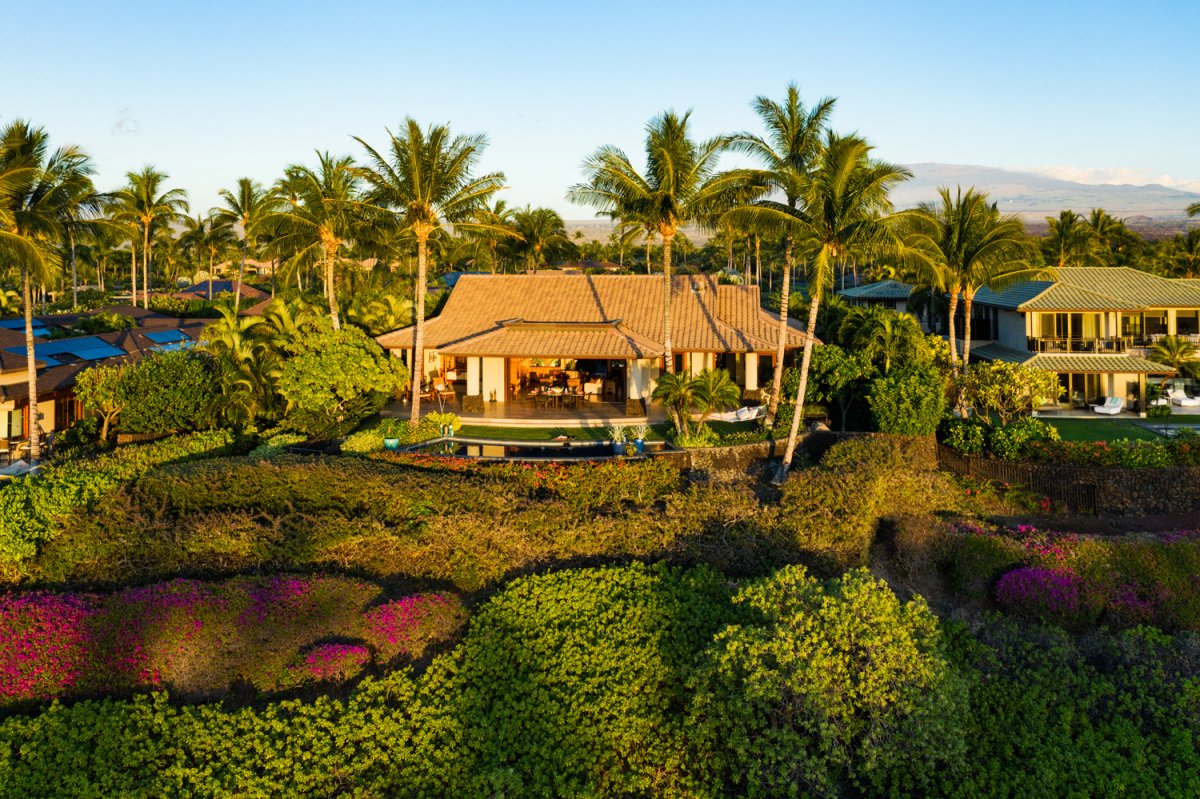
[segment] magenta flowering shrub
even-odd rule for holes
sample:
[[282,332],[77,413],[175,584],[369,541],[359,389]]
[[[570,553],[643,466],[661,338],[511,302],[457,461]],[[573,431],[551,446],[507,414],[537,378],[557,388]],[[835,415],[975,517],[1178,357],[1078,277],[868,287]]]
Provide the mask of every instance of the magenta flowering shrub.
[[309,678],[323,681],[334,680],[345,680],[356,676],[371,659],[370,650],[362,644],[340,643],[328,643],[317,645],[303,656],[303,674]]
[[1037,620],[1075,627],[1095,618],[1086,596],[1084,584],[1077,574],[1067,568],[1048,568],[1040,566],[1022,566],[1005,573],[998,581],[995,587],[996,600],[1002,606],[1014,612]]
[[90,622],[96,607],[96,597],[83,594],[58,595],[40,592],[21,595],[0,596],[0,700],[48,699],[70,691],[87,673],[90,638]]
[[[143,687],[165,687],[187,698],[210,698],[221,695],[236,681],[270,692],[317,680],[350,679],[374,661],[382,665],[399,656],[419,657],[429,644],[450,637],[466,619],[458,598],[439,594],[409,596],[377,605],[383,593],[378,584],[341,577],[280,575],[264,577],[239,577],[221,581],[178,579],[127,589],[108,595],[39,592],[0,596],[0,702],[45,699],[91,693],[119,693]],[[347,643],[322,643],[333,638]]]
[[364,618],[364,637],[375,648],[381,662],[388,662],[401,655],[413,658],[422,656],[427,646],[432,642],[444,640],[464,622],[466,613],[457,597],[440,594],[412,595],[385,603],[368,611]]

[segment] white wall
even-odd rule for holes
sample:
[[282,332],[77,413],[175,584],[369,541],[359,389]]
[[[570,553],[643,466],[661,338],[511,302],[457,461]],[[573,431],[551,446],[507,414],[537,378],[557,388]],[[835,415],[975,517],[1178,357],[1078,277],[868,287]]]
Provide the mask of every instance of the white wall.
[[759,358],[758,353],[746,353],[744,361],[744,388],[748,390],[754,390],[758,389],[758,380]]
[[468,357],[467,362],[466,391],[466,396],[480,396],[481,357]]
[[1014,311],[1000,310],[998,318],[998,337],[997,342],[1002,346],[1021,351],[1027,350],[1028,344],[1026,332],[1026,322],[1023,314]]
[[631,399],[644,399],[648,401],[653,389],[659,373],[658,363],[656,359],[640,359],[627,361],[627,396]]
[[506,398],[506,380],[505,359],[501,357],[483,357],[482,362],[482,396],[485,401],[489,401],[494,390],[497,402],[504,402]]

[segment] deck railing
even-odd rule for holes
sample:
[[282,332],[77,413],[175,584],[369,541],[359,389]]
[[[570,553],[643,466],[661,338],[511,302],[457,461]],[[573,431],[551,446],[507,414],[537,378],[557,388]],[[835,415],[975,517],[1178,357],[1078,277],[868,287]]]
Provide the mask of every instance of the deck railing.
[[1033,352],[1042,353],[1092,353],[1105,354],[1122,353],[1126,351],[1127,346],[1125,338],[1097,337],[1073,338],[1045,337],[1029,337],[1028,342],[1028,349]]

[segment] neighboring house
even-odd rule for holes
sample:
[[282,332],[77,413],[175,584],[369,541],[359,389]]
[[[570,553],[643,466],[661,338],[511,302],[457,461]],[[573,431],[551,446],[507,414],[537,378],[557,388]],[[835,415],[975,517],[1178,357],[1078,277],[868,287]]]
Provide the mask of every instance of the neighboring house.
[[913,290],[913,286],[896,280],[889,279],[881,281],[869,283],[838,291],[837,294],[843,297],[848,305],[863,307],[882,307],[901,312],[907,312],[909,298]]
[[[547,271],[518,275],[460,275],[441,313],[425,324],[424,361],[419,371],[425,382],[454,388],[465,412],[480,410],[483,402],[508,403],[533,401],[548,387],[573,393],[578,390],[583,401],[620,403],[631,413],[644,407],[664,366],[663,277],[638,275],[587,275]],[[748,398],[758,398],[763,380],[769,380],[778,336],[778,316],[761,308],[758,286],[720,285],[713,276],[673,276],[671,306],[672,343],[676,372],[697,373],[706,368],[728,369]],[[377,337],[380,344],[411,365],[412,326]],[[790,319],[785,348],[790,351],[804,346],[804,332],[799,323]]]
[[[65,325],[74,324],[82,315],[49,316],[35,319],[35,359],[37,378],[39,425],[42,433],[49,434],[68,426],[83,414],[74,394],[75,380],[80,373],[93,366],[138,360],[152,353],[190,348],[198,341],[204,328],[211,320],[174,318],[123,306],[105,310],[131,316],[139,321],[139,327],[113,333],[52,338]],[[23,447],[29,436],[27,361],[22,320],[0,320],[0,463],[23,456]]]
[[975,298],[972,316],[972,360],[1016,362],[1057,373],[1063,390],[1059,406],[1083,408],[1109,396],[1122,397],[1128,410],[1145,413],[1147,378],[1172,375],[1174,370],[1149,358],[1149,348],[1164,335],[1179,335],[1200,344],[1200,280],[1168,279],[1126,267],[1070,267],[1058,269],[1058,281],[1030,281],[998,293],[982,288]]

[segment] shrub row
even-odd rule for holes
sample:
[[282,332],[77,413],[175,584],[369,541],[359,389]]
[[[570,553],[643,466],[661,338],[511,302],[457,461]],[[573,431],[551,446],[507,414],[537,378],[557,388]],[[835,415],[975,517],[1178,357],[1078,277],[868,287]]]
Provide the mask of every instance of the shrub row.
[[227,431],[206,431],[138,446],[124,447],[93,459],[45,465],[37,475],[12,480],[0,488],[0,566],[8,568],[36,554],[39,544],[54,537],[69,513],[90,509],[102,497],[120,485],[134,480],[148,471],[164,464],[231,453],[237,448],[232,437]]
[[0,596],[0,702],[53,698],[101,692],[120,693],[142,687],[166,687],[183,696],[220,696],[235,682],[244,682],[261,691],[276,691],[318,680],[353,678],[370,661],[386,664],[401,656],[420,657],[430,643],[448,638],[463,622],[464,610],[456,598],[440,594],[414,595],[384,602],[379,585],[345,578],[284,576],[240,577],[219,583],[181,579],[127,589],[108,595],[35,592]]
[[1061,440],[1056,428],[1036,418],[1025,417],[1004,425],[990,425],[977,421],[950,420],[943,424],[939,434],[944,444],[961,453],[971,455],[988,455],[1007,460],[1059,464],[1113,466],[1129,468],[1188,466],[1200,465],[1200,435],[1188,430],[1180,431],[1175,438],[1162,441],[1127,440],[1086,442]]
[[955,624],[946,636],[921,600],[903,603],[863,571],[821,585],[795,566],[731,594],[723,577],[705,569],[686,571],[636,565],[517,579],[479,610],[463,642],[418,676],[407,670],[362,682],[346,699],[288,700],[243,710],[171,704],[165,694],[52,706],[40,714],[0,721],[0,796],[266,796],[285,788],[293,796],[681,796],[946,797],[1185,796],[1200,792],[1194,695],[1183,675],[1197,653],[1196,640],[1138,631],[1081,645],[1052,630],[993,622],[972,630]]

